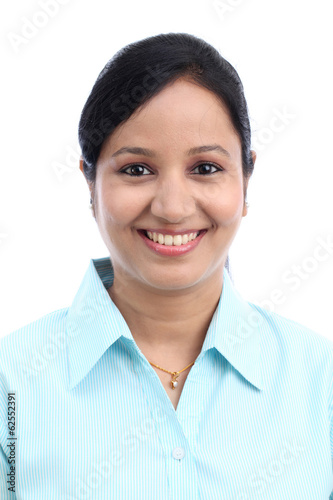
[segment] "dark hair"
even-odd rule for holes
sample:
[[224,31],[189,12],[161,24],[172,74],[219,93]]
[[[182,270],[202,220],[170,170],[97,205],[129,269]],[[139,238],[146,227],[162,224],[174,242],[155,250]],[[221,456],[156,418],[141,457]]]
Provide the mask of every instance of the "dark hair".
[[94,183],[96,176],[96,165],[103,143],[120,123],[128,119],[134,111],[163,89],[169,83],[183,76],[189,77],[193,81],[216,94],[227,107],[234,127],[239,135],[242,146],[242,164],[244,177],[250,177],[254,167],[250,149],[251,141],[251,131],[247,106],[241,81],[234,67],[222,57],[216,49],[203,40],[187,33],[169,33],[150,37],[128,45],[117,52],[100,73],[94,85],[82,112],[79,124],[79,141],[82,152],[84,173],[87,180]]

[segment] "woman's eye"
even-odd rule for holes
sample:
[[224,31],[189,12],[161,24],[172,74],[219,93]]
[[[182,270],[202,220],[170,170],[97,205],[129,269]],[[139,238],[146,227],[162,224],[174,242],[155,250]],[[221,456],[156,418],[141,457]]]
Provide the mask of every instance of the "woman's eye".
[[[128,175],[137,177],[139,176],[151,174],[151,173],[147,168],[142,165],[138,164],[133,164],[120,171],[123,173],[125,173]],[[146,174],[145,172],[146,170]]]
[[[214,173],[217,171],[222,170],[222,169],[215,166],[214,164],[205,162],[206,163],[201,163],[201,164],[194,168],[192,172],[197,173],[195,174],[208,175]],[[196,170],[198,170],[197,172],[193,172]]]
[[[121,170],[121,173],[124,173],[133,177],[138,177],[152,174],[148,168],[143,165],[139,164],[132,164]],[[199,165],[192,170],[193,173],[201,175],[209,175],[222,170],[222,169],[216,166],[213,163],[205,162]]]

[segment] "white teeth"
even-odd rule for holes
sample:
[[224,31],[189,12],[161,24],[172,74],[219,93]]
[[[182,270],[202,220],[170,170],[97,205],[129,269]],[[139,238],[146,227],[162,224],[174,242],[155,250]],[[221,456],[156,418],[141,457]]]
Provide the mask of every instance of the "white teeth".
[[183,245],[182,244],[182,235],[177,235],[173,237],[173,244],[177,246]]
[[166,246],[170,246],[173,245],[173,237],[170,235],[165,235],[164,238],[164,243]]
[[163,244],[167,246],[180,246],[185,244],[195,239],[199,234],[199,232],[195,233],[191,233],[182,235],[177,235],[173,236],[171,235],[164,235],[160,233],[150,232],[152,231],[147,231],[147,235],[152,241],[160,243],[158,244]]

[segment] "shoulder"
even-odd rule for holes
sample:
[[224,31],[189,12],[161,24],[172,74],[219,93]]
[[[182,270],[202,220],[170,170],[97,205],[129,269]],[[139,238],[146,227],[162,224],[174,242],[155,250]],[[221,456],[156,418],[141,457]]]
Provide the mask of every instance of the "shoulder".
[[299,357],[317,358],[318,362],[324,358],[333,365],[333,341],[308,327],[288,318],[282,316],[275,312],[269,311],[251,302],[247,302],[251,311],[250,320],[252,328],[259,328],[261,335],[261,341],[263,345],[267,345],[267,348],[275,349],[281,353],[292,355]]
[[0,360],[1,371],[11,368],[12,373],[15,369],[15,365],[19,365],[23,362],[30,361],[48,355],[47,353],[51,350],[53,345],[59,345],[65,338],[66,321],[69,308],[64,308],[52,312],[14,331],[8,335],[0,339]]
[[248,302],[261,333],[262,344],[268,346],[269,350],[274,350],[287,361],[298,363],[304,366],[320,367],[325,370],[333,372],[333,341],[309,328],[295,321],[286,318],[274,312],[269,311],[255,304]]
[[292,340],[295,342],[305,342],[317,344],[333,349],[333,341],[309,328],[302,324],[287,318],[275,312],[269,311],[253,303],[248,302],[249,305],[261,322],[263,324],[264,324],[281,337]]
[[[230,294],[231,298],[227,303],[235,306],[230,314],[237,315],[238,322],[242,324],[244,335],[259,332],[262,343],[267,345],[273,348],[272,341],[276,347],[277,343],[282,349],[285,348],[301,350],[311,349],[320,350],[325,353],[330,352],[333,356],[333,337],[332,340],[304,325],[265,308],[243,297],[237,289],[226,271],[227,278],[229,278],[226,282],[230,285],[227,291],[231,290]],[[229,313],[226,309],[223,313]]]

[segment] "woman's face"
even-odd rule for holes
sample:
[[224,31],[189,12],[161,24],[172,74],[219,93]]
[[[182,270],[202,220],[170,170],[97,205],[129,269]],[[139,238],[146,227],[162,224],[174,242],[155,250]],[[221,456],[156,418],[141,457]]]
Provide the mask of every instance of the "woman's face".
[[[242,172],[241,142],[233,127],[227,111],[213,93],[185,79],[180,79],[166,87],[144,106],[140,108],[125,122],[119,125],[104,144],[97,165],[96,181],[92,191],[94,202],[94,214],[102,237],[110,253],[116,277],[130,280],[131,284],[154,288],[155,293],[182,289],[207,284],[216,279],[220,281],[228,251],[246,211],[244,196],[246,189]],[[193,234],[200,234],[192,241]]]

